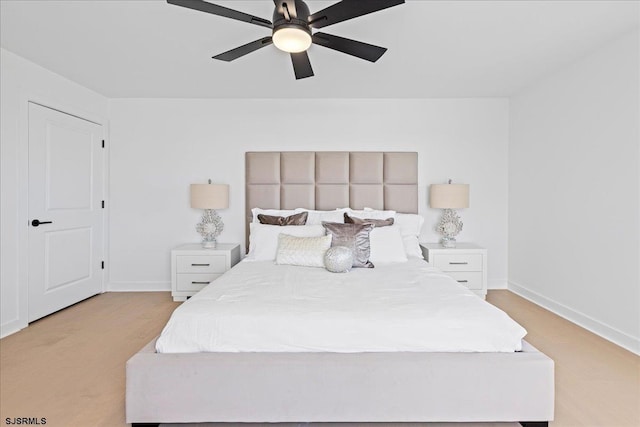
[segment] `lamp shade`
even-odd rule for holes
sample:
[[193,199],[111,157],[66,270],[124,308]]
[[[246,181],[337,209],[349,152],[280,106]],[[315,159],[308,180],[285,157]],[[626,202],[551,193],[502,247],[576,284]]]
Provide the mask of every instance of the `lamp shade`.
[[201,209],[226,209],[229,205],[229,186],[225,184],[191,184],[191,207]]
[[430,187],[430,206],[433,208],[452,209],[469,208],[469,184],[432,184]]

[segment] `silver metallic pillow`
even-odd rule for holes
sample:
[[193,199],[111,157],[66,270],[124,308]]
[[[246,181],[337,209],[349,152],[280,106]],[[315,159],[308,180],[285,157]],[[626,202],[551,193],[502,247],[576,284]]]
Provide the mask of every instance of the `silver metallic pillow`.
[[303,212],[296,214],[285,217],[279,216],[274,216],[262,214],[258,214],[257,217],[261,224],[274,225],[282,226],[297,225],[306,225],[307,218],[308,216],[308,212]]
[[345,212],[344,215],[344,223],[359,224],[370,223],[377,227],[381,227],[390,226],[394,224],[394,218],[392,217],[385,219],[374,219],[366,218],[364,219],[352,216]]
[[349,224],[322,222],[322,224],[327,231],[327,233],[332,235],[331,247],[339,246],[343,246],[352,250],[353,254],[353,267],[374,268],[374,265],[369,261],[370,253],[370,245],[369,234],[375,225],[369,223],[361,224]]
[[324,265],[327,270],[334,273],[345,273],[351,270],[353,263],[353,253],[351,249],[343,246],[334,246],[327,250],[324,256]]

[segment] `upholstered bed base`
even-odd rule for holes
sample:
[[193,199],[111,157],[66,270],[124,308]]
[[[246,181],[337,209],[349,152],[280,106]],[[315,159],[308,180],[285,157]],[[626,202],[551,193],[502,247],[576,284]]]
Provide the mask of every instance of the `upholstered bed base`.
[[552,360],[525,342],[522,352],[510,353],[221,353],[165,354],[155,353],[155,339],[127,362],[126,407],[127,422],[135,423],[238,422],[399,422],[550,421],[554,412],[554,366]]
[[[415,422],[531,421],[533,426],[553,419],[554,403],[554,366],[552,360],[524,342],[521,353],[229,353],[156,354],[154,340],[127,362],[126,407],[127,421],[132,423],[257,422]],[[342,207],[388,209],[406,213],[418,213],[418,182],[417,153],[391,152],[248,152],[246,156],[246,223],[248,229],[252,207],[283,209],[302,208],[328,210]]]

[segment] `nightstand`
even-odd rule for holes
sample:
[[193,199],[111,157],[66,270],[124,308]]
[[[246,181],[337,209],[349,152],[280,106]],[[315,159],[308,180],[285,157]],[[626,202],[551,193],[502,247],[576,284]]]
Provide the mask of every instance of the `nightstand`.
[[202,248],[202,244],[187,244],[176,247],[171,252],[171,272],[172,294],[174,301],[185,301],[188,297],[192,296],[231,268],[240,261],[240,244],[232,244],[218,243],[216,248],[210,249]]
[[471,243],[457,243],[456,248],[446,248],[438,243],[420,243],[425,258],[431,265],[445,272],[451,276],[457,281],[465,286],[483,298],[486,298],[487,288],[487,249]]

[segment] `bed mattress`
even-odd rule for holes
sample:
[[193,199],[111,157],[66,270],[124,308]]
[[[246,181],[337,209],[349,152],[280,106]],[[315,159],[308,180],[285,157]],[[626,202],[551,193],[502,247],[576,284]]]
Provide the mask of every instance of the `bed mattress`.
[[176,309],[156,343],[156,350],[162,353],[230,352],[479,352],[519,352],[526,331],[502,311],[486,302],[445,274],[419,259],[412,259],[405,263],[378,265],[373,269],[354,269],[348,273],[332,273],[320,268],[276,265],[272,262],[242,262]]

